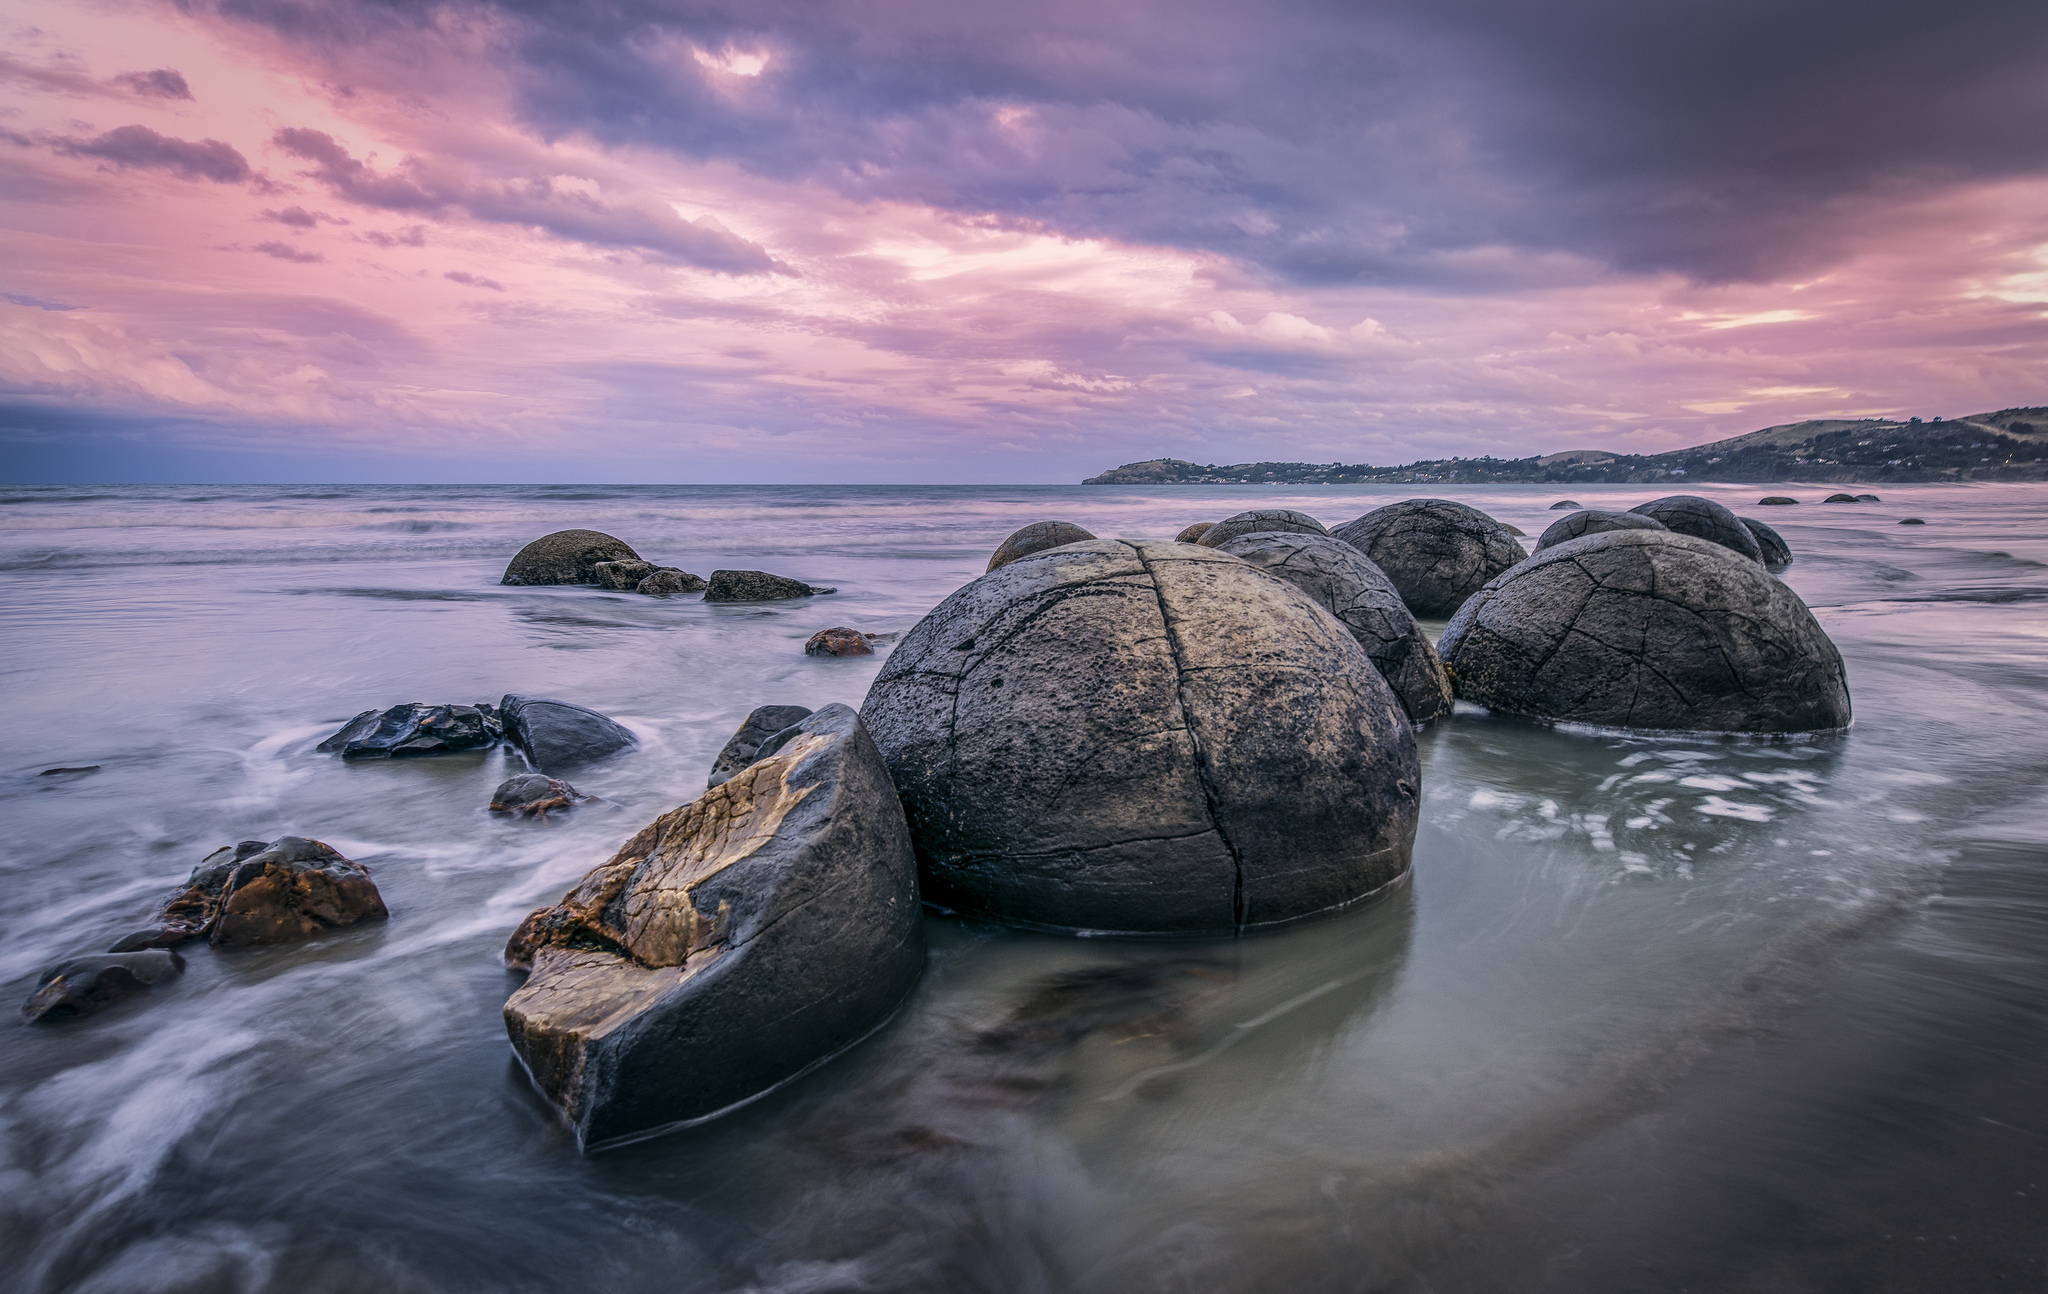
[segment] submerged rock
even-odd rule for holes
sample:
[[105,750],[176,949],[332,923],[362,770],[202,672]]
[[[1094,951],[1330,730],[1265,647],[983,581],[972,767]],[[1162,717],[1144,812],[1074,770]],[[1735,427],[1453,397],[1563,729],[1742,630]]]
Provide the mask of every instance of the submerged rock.
[[870,637],[850,627],[839,626],[821,630],[805,642],[805,655],[839,657],[874,655],[874,650]]
[[1525,550],[1499,523],[1485,513],[1450,500],[1414,498],[1377,509],[1331,532],[1359,549],[1386,573],[1413,614],[1425,618],[1448,616],[1487,581],[1527,557]]
[[1076,525],[1062,521],[1043,521],[1029,524],[1008,536],[990,557],[986,571],[992,571],[1029,554],[1071,543],[1096,539],[1095,535]]
[[544,772],[563,765],[599,759],[636,744],[638,740],[629,730],[591,708],[559,700],[508,694],[499,703],[505,734],[524,754],[534,769]]
[[1591,510],[1583,510],[1569,515],[1551,524],[1538,539],[1537,551],[1590,534],[1621,530],[1648,530],[1663,531],[1668,528],[1655,518],[1638,514]]
[[1218,548],[1241,536],[1258,533],[1298,533],[1328,535],[1329,531],[1316,519],[1298,511],[1273,508],[1251,510],[1236,514],[1208,528],[1196,542],[1205,547]]
[[320,752],[339,752],[344,759],[403,758],[485,749],[495,745],[504,735],[498,711],[488,705],[432,705],[424,703],[402,703],[383,711],[364,711],[316,747]]
[[1024,559],[959,589],[907,634],[884,664],[862,707],[909,814],[928,901],[997,918],[1055,928],[1139,932],[1218,932],[1280,922],[1356,902],[1406,874],[1417,820],[1418,764],[1413,730],[1391,690],[1350,630],[1291,584],[1226,553],[1170,543],[1095,541]]
[[1549,510],[1577,510],[1582,509],[1584,505],[1575,500],[1566,499],[1551,504]]
[[1636,514],[1653,518],[1673,532],[1689,535],[1718,544],[1759,563],[1764,560],[1754,534],[1725,505],[1699,496],[1673,495],[1650,501],[1629,510]]
[[84,956],[72,959],[44,972],[37,980],[37,987],[20,1008],[22,1016],[30,1022],[55,1022],[89,1015],[149,991],[152,987],[183,973],[184,961],[177,953],[159,949]]
[[1853,496],[1856,502],[1870,502],[1872,503],[1881,502],[1880,496],[1874,494],[1866,493]]
[[759,758],[762,745],[767,739],[801,722],[814,712],[805,707],[790,705],[766,705],[751,711],[720,752],[713,765],[708,782],[709,787],[717,787]]
[[671,596],[704,590],[709,586],[703,578],[679,569],[666,567],[654,570],[634,586],[637,593],[653,596]]
[[595,568],[600,563],[618,561],[639,561],[638,555],[620,539],[594,530],[570,529],[549,534],[526,545],[509,563],[501,581],[503,585],[533,585],[594,584],[599,583]]
[[544,821],[549,812],[570,808],[590,800],[565,781],[530,772],[507,779],[494,790],[489,808],[494,812],[504,812],[535,817]]
[[1217,523],[1209,522],[1197,522],[1186,527],[1176,535],[1175,542],[1184,543],[1199,543],[1200,539]]
[[744,602],[782,600],[837,592],[835,588],[811,586],[800,581],[759,571],[745,570],[713,570],[704,600],[708,602]]
[[1922,525],[1927,524],[1924,519],[1918,518],[1910,517],[1901,520],[1896,524],[1905,525]]
[[1793,562],[1793,556],[1788,544],[1776,530],[1762,522],[1744,517],[1738,517],[1739,521],[1750,531],[1757,543],[1766,568],[1774,572],[1785,569]]
[[1829,496],[1822,501],[1826,503],[1853,503],[1861,501],[1858,496],[1846,493],[1838,493]]
[[1785,733],[1839,728],[1851,722],[1851,704],[1841,655],[1798,596],[1753,561],[1695,536],[1650,531],[1621,531],[1587,536],[1546,550],[1488,585],[1455,616],[1439,643],[1458,696],[1502,713],[1612,727],[1729,732]]
[[366,921],[387,919],[389,913],[367,869],[317,840],[288,836],[272,842],[248,841],[215,851],[199,864],[183,888],[171,896],[158,911],[155,928],[132,935],[114,945],[116,953],[147,947],[168,947],[204,936],[215,948],[230,949],[287,942]]
[[1767,496],[1759,500],[1759,506],[1779,506],[1798,505],[1800,500],[1786,496]]
[[532,972],[503,1008],[511,1045],[541,1091],[567,1117],[585,1148],[709,1118],[766,1092],[863,1038],[889,1017],[916,982],[924,959],[915,863],[900,804],[872,741],[852,709],[832,704],[803,721],[780,750],[644,828],[554,905],[529,915],[506,945],[507,966]]
[[1217,548],[1288,581],[1348,627],[1390,686],[1411,723],[1420,725],[1448,713],[1452,707],[1452,689],[1435,649],[1384,573],[1353,546],[1326,535],[1266,532],[1239,536]]

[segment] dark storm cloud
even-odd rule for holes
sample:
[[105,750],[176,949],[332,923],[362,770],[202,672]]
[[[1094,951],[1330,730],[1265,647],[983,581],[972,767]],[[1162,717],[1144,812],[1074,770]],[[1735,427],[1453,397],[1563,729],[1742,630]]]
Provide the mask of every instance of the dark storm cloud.
[[188,179],[207,179],[221,184],[248,181],[253,174],[244,156],[227,143],[209,138],[194,142],[168,137],[139,124],[115,128],[90,140],[58,139],[51,146],[61,154],[99,159],[124,169],[163,169]]
[[[506,0],[486,11],[502,21],[528,121],[538,128],[733,160],[761,174],[826,182],[842,192],[1043,221],[1061,230],[1220,251],[1302,282],[1413,282],[1479,289],[1559,270],[1473,258],[1486,247],[1571,254],[1630,271],[1674,270],[1706,279],[1754,278],[1827,262],[1891,200],[1946,183],[2039,173],[2048,163],[2048,7],[2037,0],[1731,0],[1643,3],[1639,0],[1388,0],[1382,3],[1125,3],[1067,0],[1029,6],[971,6],[912,0],[858,3]],[[331,51],[423,37],[476,8],[231,0],[226,11]],[[734,51],[767,59],[756,77],[719,62]]]

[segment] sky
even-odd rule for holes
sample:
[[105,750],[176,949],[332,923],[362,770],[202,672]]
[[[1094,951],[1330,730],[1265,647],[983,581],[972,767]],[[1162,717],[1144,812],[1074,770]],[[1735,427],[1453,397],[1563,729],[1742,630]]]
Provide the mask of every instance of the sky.
[[2048,9],[2040,0],[1316,0],[1040,0],[1027,6],[933,0],[522,0],[434,5],[410,0],[0,0],[0,477],[14,481],[1067,482],[1139,458],[1397,463],[1428,457],[1673,449],[1800,418],[1955,415],[2048,402]]

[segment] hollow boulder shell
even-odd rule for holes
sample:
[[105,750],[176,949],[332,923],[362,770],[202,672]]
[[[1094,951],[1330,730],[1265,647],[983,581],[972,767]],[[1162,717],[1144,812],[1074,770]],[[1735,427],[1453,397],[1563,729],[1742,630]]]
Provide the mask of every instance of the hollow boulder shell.
[[1694,536],[1720,545],[1760,563],[1765,559],[1755,536],[1726,505],[1699,496],[1674,495],[1653,500],[1630,509],[1631,513],[1655,519],[1671,531]]
[[1628,529],[1662,531],[1668,528],[1655,518],[1632,513],[1595,510],[1581,510],[1570,514],[1550,524],[1538,538],[1537,551],[1589,534]]
[[541,1091],[567,1117],[585,1148],[714,1117],[769,1090],[860,1040],[886,1020],[914,985],[925,960],[915,866],[902,810],[873,742],[851,708],[831,704],[802,721],[774,753],[648,825],[554,905],[529,915],[506,946],[507,965],[532,972],[503,1008],[510,1043]]
[[501,580],[503,585],[528,585],[597,584],[600,578],[594,568],[600,563],[616,561],[639,561],[637,553],[621,540],[602,532],[584,529],[570,529],[549,534],[527,544],[511,560]]
[[1238,536],[1217,548],[1287,581],[1338,618],[1362,645],[1412,723],[1422,724],[1450,712],[1453,702],[1450,683],[1432,644],[1383,572],[1354,547],[1327,535],[1266,532]]
[[1527,557],[1525,550],[1499,522],[1481,511],[1448,499],[1412,499],[1381,507],[1331,532],[1363,552],[1388,576],[1411,611],[1421,618],[1448,617],[1487,581]]
[[1508,714],[1610,727],[1723,732],[1783,733],[1835,729],[1850,723],[1851,706],[1842,656],[1800,598],[1757,563],[1697,537],[1669,532],[1619,531],[1586,536],[1548,549],[1486,585],[1453,619],[1438,644],[1459,697]]
[[1063,521],[1042,521],[1025,526],[1007,537],[990,557],[986,570],[992,571],[1030,554],[1071,543],[1096,539],[1095,535],[1079,526]]
[[1274,508],[1245,511],[1226,518],[1205,530],[1196,542],[1205,547],[1218,548],[1243,535],[1258,533],[1299,533],[1327,535],[1329,530],[1313,517],[1295,510]]
[[1291,584],[1223,552],[1175,543],[1094,541],[1028,557],[957,590],[904,637],[871,686],[862,710],[905,803],[928,902],[1046,928],[1155,933],[1221,932],[1285,921],[1361,900],[1406,875],[1416,827],[1419,777],[1414,732],[1390,689],[1348,628]]

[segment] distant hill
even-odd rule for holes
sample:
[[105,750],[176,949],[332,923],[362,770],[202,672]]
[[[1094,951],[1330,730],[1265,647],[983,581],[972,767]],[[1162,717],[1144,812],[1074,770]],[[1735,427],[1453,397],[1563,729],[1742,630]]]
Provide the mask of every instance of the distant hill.
[[1799,481],[1853,483],[2048,479],[2048,407],[2024,407],[1954,419],[1896,421],[1824,419],[1785,424],[1696,447],[1651,455],[1626,455],[1597,450],[1573,450],[1525,458],[1451,458],[1384,467],[1367,464],[1264,462],[1217,466],[1166,458],[1130,463],[1083,481],[1093,485],[1204,484],[1395,484],[1745,482]]

